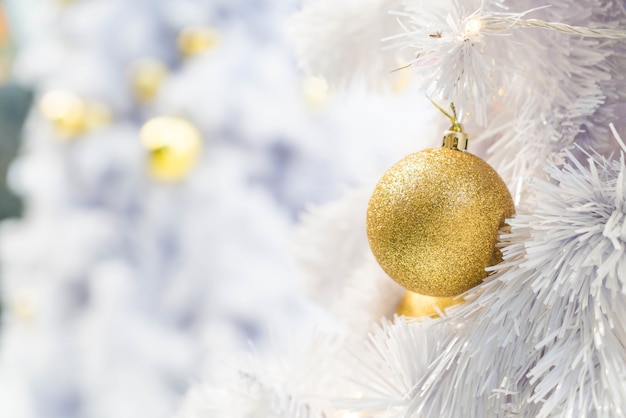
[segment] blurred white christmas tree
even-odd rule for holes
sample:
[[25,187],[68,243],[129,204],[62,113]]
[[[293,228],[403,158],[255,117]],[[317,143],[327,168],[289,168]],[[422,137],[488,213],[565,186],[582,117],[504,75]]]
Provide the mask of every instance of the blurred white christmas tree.
[[[302,225],[296,254],[314,297],[330,310],[341,325],[335,345],[313,344],[280,375],[271,366],[276,360],[258,359],[267,367],[239,366],[242,382],[222,388],[237,399],[237,408],[214,401],[213,388],[197,387],[180,412],[180,418],[276,416],[280,417],[622,417],[626,412],[626,331],[624,320],[626,265],[624,254],[624,155],[626,149],[617,132],[624,132],[626,53],[626,10],[622,1],[554,1],[549,4],[530,0],[450,1],[395,0],[347,1],[309,0],[293,20],[291,32],[301,64],[308,71],[345,86],[361,80],[377,87],[390,70],[408,67],[422,83],[422,92],[440,102],[454,102],[466,129],[471,134],[470,151],[484,158],[502,175],[514,197],[517,213],[501,233],[502,262],[488,269],[492,274],[443,314],[439,305],[431,310],[440,315],[377,320],[386,312],[390,318],[401,294],[369,253],[365,228],[368,192],[356,193],[342,201],[311,213]],[[334,358],[333,366],[307,371],[304,386],[290,383],[304,372],[300,364],[325,363]],[[388,243],[394,248],[400,245],[406,229],[424,231],[419,225],[401,223]],[[392,204],[400,205],[422,191],[406,188]],[[482,213],[467,213],[467,222],[457,224],[458,229],[472,228]],[[466,248],[451,240],[449,251],[464,259]],[[253,405],[272,406],[255,416]],[[480,194],[454,197],[458,200],[483,198]],[[461,139],[462,128],[446,134]],[[394,258],[392,263],[403,264],[406,260]],[[434,202],[432,210],[447,203]],[[427,147],[424,141],[413,150]]]
[[[403,109],[419,110],[423,99],[404,94],[391,101],[379,98],[332,98],[324,79],[301,77],[282,35],[283,22],[294,9],[290,2],[171,0],[123,0],[29,1],[14,3],[37,29],[26,38],[14,68],[15,78],[36,89],[36,103],[28,119],[22,154],[10,171],[10,182],[26,204],[23,219],[2,224],[0,241],[4,314],[0,335],[0,405],[4,414],[13,418],[170,417],[191,382],[198,379],[216,379],[216,369],[225,353],[247,350],[249,340],[261,351],[269,346],[268,327],[280,348],[295,327],[307,334],[312,315],[293,282],[286,247],[294,217],[309,201],[320,203],[339,196],[344,184],[358,184],[399,156],[417,129],[402,115]],[[390,121],[397,127],[384,144],[377,142]]]

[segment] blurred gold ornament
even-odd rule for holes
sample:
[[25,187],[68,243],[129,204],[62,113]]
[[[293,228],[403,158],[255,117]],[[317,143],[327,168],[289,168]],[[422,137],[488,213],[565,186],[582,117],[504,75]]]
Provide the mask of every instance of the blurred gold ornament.
[[140,138],[143,145],[149,152],[149,169],[152,176],[156,179],[166,181],[174,181],[183,179],[193,167],[200,154],[202,145],[202,135],[196,126],[183,118],[161,116],[152,119],[145,123],[140,132]]
[[305,101],[308,105],[314,108],[318,108],[324,105],[328,100],[330,96],[330,91],[329,86],[325,78],[312,76],[306,76],[302,82],[302,90]]
[[64,91],[52,91],[45,94],[41,99],[39,103],[39,108],[43,116],[51,122],[60,134],[64,136],[71,137],[83,133],[86,129],[86,106],[82,99],[70,92]]
[[418,318],[427,316],[434,317],[439,317],[439,311],[444,312],[447,308],[464,302],[464,297],[436,297],[418,294],[410,291],[406,291],[397,308],[397,314],[405,316]]
[[502,257],[496,246],[498,231],[506,219],[514,214],[513,200],[504,182],[492,167],[481,159],[465,151],[468,137],[454,116],[450,130],[445,132],[442,148],[425,150],[408,156],[390,168],[378,183],[370,200],[367,212],[367,230],[370,247],[380,265],[390,277],[407,289],[422,295],[445,297],[458,295],[479,284],[487,275],[485,268],[498,263]]
[[43,95],[39,103],[39,108],[43,116],[52,123],[59,136],[65,139],[70,139],[94,129],[101,127],[110,122],[111,118],[111,114],[108,108],[100,103],[85,101],[73,93],[61,90],[54,90]]
[[12,304],[12,311],[13,315],[21,321],[27,323],[33,323],[36,318],[36,314],[35,305],[31,297],[23,294],[17,297]]
[[203,26],[190,26],[181,31],[178,37],[178,47],[182,54],[188,57],[197,55],[206,51],[216,46],[219,40],[219,32],[214,28]]
[[135,97],[141,103],[147,103],[153,100],[156,96],[169,73],[168,67],[160,60],[149,58],[145,58],[137,61],[132,65],[130,77],[132,89]]

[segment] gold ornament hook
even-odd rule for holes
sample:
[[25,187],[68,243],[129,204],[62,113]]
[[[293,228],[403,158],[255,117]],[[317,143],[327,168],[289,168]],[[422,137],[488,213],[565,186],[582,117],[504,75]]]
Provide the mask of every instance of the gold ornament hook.
[[466,152],[469,138],[465,132],[463,125],[459,122],[453,101],[449,104],[453,114],[451,115],[439,105],[430,98],[428,98],[433,105],[450,120],[451,124],[450,128],[444,132],[442,147]]

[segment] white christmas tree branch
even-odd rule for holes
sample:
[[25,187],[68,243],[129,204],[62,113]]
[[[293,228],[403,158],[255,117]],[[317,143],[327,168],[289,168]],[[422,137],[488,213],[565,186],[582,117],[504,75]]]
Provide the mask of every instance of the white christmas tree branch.
[[559,22],[548,22],[538,19],[521,19],[517,17],[492,15],[468,21],[467,27],[480,28],[481,23],[487,31],[500,31],[518,28],[538,28],[552,30],[566,34],[579,35],[587,37],[613,39],[626,39],[626,31],[622,30],[606,28],[591,28],[578,26],[574,26]]
[[[507,13],[489,12],[479,9],[468,15],[459,22],[451,22],[449,17],[446,18],[448,24],[455,29],[460,40],[467,41],[482,34],[492,34],[520,28],[536,28],[552,30],[562,33],[595,38],[618,39],[626,39],[626,30],[607,28],[593,28],[571,25],[560,22],[549,22],[539,19],[522,19],[527,15],[545,7],[531,9],[520,13]],[[406,28],[402,23],[402,17],[415,18],[415,13],[399,12],[390,12],[397,17],[399,25],[410,34],[414,32]],[[436,31],[427,34],[428,38],[436,40],[444,38],[444,31]],[[383,40],[392,40],[407,35],[402,34],[389,37]],[[424,34],[419,28],[415,33]]]

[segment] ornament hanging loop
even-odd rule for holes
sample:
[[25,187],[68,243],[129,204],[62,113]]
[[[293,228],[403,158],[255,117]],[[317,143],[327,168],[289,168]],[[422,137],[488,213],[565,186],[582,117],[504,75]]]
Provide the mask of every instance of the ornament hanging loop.
[[450,105],[452,111],[452,115],[451,115],[431,99],[429,98],[432,104],[446,116],[450,120],[451,124],[450,128],[444,132],[442,147],[454,150],[463,151],[467,150],[469,136],[465,132],[462,124],[459,122],[454,104],[452,102]]

